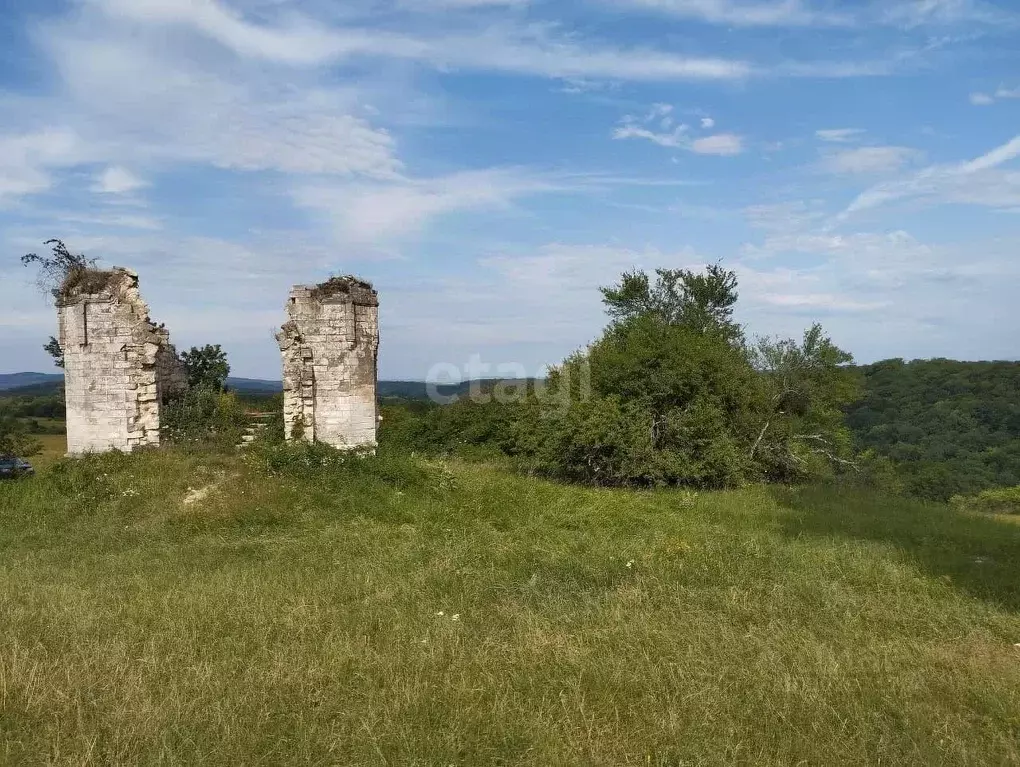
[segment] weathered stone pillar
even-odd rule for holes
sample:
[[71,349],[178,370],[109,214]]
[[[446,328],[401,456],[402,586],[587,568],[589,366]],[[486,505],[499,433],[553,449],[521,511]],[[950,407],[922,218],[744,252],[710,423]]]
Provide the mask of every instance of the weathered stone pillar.
[[377,357],[379,341],[377,293],[370,284],[350,276],[331,278],[318,286],[294,286],[286,306],[289,319],[276,336],[283,356],[284,412],[285,433],[288,439],[317,440],[341,448],[375,445],[377,425]]
[[75,454],[113,450],[130,451],[140,446],[160,444],[160,412],[165,396],[187,388],[186,374],[166,331],[150,322],[148,308],[139,295],[137,274],[126,269],[115,268],[111,270],[86,270],[65,282],[58,297],[59,340],[64,354],[68,453]]

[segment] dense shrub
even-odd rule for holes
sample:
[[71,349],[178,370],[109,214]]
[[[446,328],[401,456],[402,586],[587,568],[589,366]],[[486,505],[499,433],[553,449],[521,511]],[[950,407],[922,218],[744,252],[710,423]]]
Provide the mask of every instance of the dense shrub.
[[717,334],[700,332],[686,326],[665,324],[656,317],[646,315],[613,327],[585,353],[573,357],[551,377],[547,390],[523,411],[516,432],[519,451],[530,467],[538,472],[589,483],[659,485],[684,484],[705,487],[735,486],[756,475],[750,456],[764,394],[759,379],[741,349]]
[[973,496],[963,496],[957,495],[952,497],[950,502],[953,506],[962,510],[975,511],[998,514],[1020,514],[1020,486],[985,490]]
[[229,447],[237,444],[248,422],[245,407],[233,392],[224,392],[208,387],[194,387],[164,405],[161,418],[163,435],[168,442],[182,444],[192,444],[200,442],[210,442]]

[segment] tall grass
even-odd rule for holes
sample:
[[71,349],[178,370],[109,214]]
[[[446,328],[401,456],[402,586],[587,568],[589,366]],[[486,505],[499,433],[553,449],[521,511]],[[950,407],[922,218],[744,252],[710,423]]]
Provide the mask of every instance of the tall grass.
[[946,509],[841,490],[749,490],[706,494],[579,489],[537,481],[479,465],[426,463],[387,453],[340,461],[332,450],[265,448],[242,455],[171,450],[64,462],[33,480],[0,484],[0,762],[15,764],[643,764],[1007,764],[1020,762],[1020,527],[960,516]]

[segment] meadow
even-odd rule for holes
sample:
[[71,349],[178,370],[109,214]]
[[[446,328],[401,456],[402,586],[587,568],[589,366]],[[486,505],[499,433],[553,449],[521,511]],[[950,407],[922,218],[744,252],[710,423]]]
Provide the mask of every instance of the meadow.
[[1020,525],[839,485],[798,488],[756,486],[721,492],[588,489],[521,476],[496,463],[440,462],[389,453],[346,461],[328,449],[263,446],[248,453],[174,449],[55,462],[31,480],[0,483],[0,764],[341,764],[364,765],[1012,764],[1020,763]]

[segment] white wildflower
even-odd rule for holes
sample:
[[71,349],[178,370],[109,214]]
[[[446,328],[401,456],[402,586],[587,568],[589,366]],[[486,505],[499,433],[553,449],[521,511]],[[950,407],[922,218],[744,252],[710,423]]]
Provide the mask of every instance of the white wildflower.
[[460,619],[460,614],[454,614],[451,619],[454,621],[459,621]]
[[441,610],[435,613],[436,616],[441,617],[445,615],[445,612]]
[[628,560],[627,564],[626,562],[626,567],[631,569],[634,564],[634,560]]

